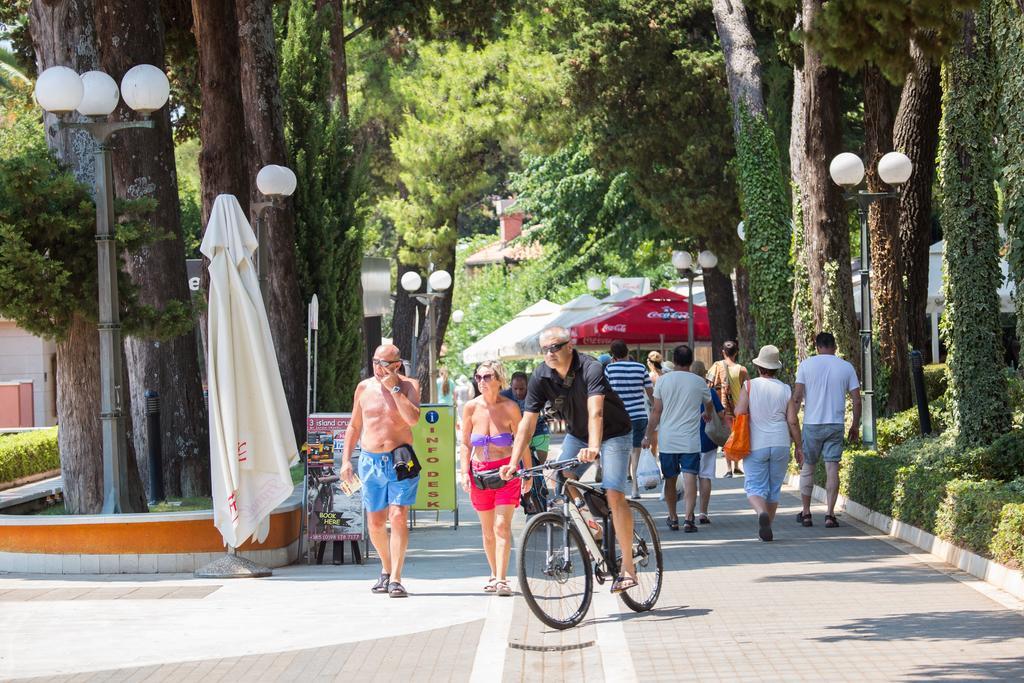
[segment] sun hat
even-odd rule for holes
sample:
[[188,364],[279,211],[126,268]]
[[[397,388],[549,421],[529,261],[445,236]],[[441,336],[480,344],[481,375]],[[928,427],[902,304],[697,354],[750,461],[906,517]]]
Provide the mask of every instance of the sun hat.
[[752,360],[754,364],[762,368],[772,370],[776,370],[782,367],[779,349],[773,345],[766,345],[761,348],[757,357]]

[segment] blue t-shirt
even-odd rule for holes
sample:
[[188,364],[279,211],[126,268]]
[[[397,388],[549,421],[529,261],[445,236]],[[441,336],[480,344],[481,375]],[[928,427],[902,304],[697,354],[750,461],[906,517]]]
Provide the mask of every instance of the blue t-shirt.
[[[549,428],[545,420],[542,416],[538,416],[538,419],[533,436],[544,435],[549,433]],[[500,395],[516,402],[522,412],[525,412],[525,400],[518,400],[511,389],[507,389],[500,392]]]
[[653,387],[647,368],[643,365],[634,361],[615,361],[605,366],[604,372],[616,394],[620,397],[632,421],[645,420],[647,416],[645,397],[646,393],[645,389]]
[[[701,453],[715,450],[719,447],[706,435],[705,428],[706,424],[702,418],[699,427],[701,443]],[[711,391],[711,397],[716,412],[720,412],[725,409],[718,395],[718,391]],[[702,414],[704,411],[704,405],[701,403],[700,410]]]

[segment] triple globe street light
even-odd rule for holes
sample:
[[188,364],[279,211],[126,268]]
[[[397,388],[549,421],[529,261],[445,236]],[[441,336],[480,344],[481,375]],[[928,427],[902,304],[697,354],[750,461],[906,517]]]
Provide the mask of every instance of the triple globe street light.
[[896,188],[890,191],[874,192],[857,188],[863,181],[865,174],[864,162],[857,155],[846,152],[837,155],[831,162],[829,169],[832,180],[844,189],[844,195],[847,201],[856,202],[860,221],[861,251],[860,265],[861,319],[861,347],[862,371],[864,384],[862,398],[863,411],[862,420],[862,440],[866,448],[874,448],[876,441],[876,425],[873,384],[872,327],[870,281],[870,249],[868,225],[869,206],[877,200],[900,197],[900,187],[910,178],[914,165],[906,155],[895,151],[882,155],[877,164],[877,173],[881,181]]
[[[127,485],[127,442],[123,413],[128,401],[127,390],[122,383],[121,329],[117,280],[117,258],[114,231],[114,196],[110,138],[116,132],[132,128],[154,128],[154,122],[146,117],[164,106],[169,98],[169,82],[163,71],[152,65],[142,64],[127,70],[119,86],[111,76],[101,71],[90,71],[80,75],[72,69],[62,66],[50,67],[40,74],[35,87],[35,100],[44,110],[58,116],[58,129],[75,129],[87,132],[96,143],[95,167],[96,238],[98,262],[98,299],[100,355],[100,415],[102,426],[104,492],[102,510],[104,514],[126,512],[131,510]],[[142,118],[134,121],[108,121],[107,117],[116,109],[121,99]],[[74,110],[86,118],[85,122],[67,120]]]
[[[436,368],[436,351],[435,344],[436,326],[434,305],[452,285],[452,275],[444,270],[435,270],[430,273],[427,279],[427,287],[426,292],[419,292],[424,280],[416,271],[409,271],[403,274],[400,281],[402,287],[409,295],[425,307],[428,356],[429,399],[431,403],[437,403]],[[414,373],[416,367],[417,359],[415,354],[418,346],[418,334],[414,339],[413,347],[414,353],[412,361]]]

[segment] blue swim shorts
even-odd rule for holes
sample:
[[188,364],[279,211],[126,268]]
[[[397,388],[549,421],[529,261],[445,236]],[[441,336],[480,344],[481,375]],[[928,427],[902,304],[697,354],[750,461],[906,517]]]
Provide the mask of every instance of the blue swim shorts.
[[364,507],[369,512],[375,512],[385,509],[390,505],[411,506],[416,500],[420,476],[399,481],[394,468],[392,452],[378,453],[361,451],[358,464],[358,474],[363,484],[362,490]]

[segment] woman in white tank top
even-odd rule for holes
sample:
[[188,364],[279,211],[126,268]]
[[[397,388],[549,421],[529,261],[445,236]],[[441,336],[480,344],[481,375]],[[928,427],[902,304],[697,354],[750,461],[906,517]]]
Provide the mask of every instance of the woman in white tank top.
[[777,509],[782,484],[788,467],[791,443],[797,443],[798,460],[802,460],[799,425],[787,421],[787,411],[792,389],[775,377],[781,366],[779,350],[774,346],[763,346],[753,363],[757,366],[759,376],[745,384],[736,407],[736,415],[749,414],[751,452],[745,461],[744,489],[752,506],[758,515],[759,539],[770,542],[773,538],[771,525]]

